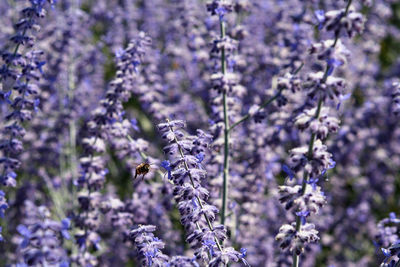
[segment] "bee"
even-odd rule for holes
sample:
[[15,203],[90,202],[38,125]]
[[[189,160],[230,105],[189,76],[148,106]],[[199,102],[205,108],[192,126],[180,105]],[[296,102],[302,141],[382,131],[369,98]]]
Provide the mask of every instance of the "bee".
[[148,172],[149,174],[151,164],[146,162],[144,163],[139,164],[136,168],[135,175],[134,179],[136,179],[138,175],[143,175],[142,178],[143,180],[144,178],[144,177]]

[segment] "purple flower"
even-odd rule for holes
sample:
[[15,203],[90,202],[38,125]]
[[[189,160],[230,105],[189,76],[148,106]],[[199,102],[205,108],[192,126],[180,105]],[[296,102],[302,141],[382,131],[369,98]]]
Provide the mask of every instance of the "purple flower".
[[161,167],[165,169],[167,171],[168,175],[168,179],[171,180],[172,178],[172,174],[171,176],[172,169],[169,161],[167,160],[165,160],[161,162]]
[[317,182],[320,180],[317,178],[310,178],[307,183],[311,185],[314,191],[315,191],[317,187]]
[[339,103],[337,105],[336,110],[339,110],[342,102],[351,98],[352,94],[351,93],[347,93],[349,94],[346,94],[342,96],[339,97]]
[[37,63],[36,66],[38,70],[39,70],[41,74],[44,74],[42,67],[47,63],[45,61],[41,61]]
[[331,59],[327,59],[328,69],[327,75],[329,76],[333,73],[334,69],[343,65],[344,63],[343,61],[333,58],[329,58]]
[[310,213],[309,211],[308,211],[300,211],[295,213],[299,218],[300,216],[301,223],[303,226],[306,222],[307,215],[308,217]]
[[18,225],[17,227],[17,231],[23,236],[23,240],[20,244],[21,248],[26,248],[28,245],[32,234],[31,232],[26,226],[22,225]]
[[212,257],[215,256],[214,247],[217,244],[212,240],[205,240],[204,242],[203,240],[203,245],[207,247],[209,250],[209,252]]
[[36,113],[39,109],[40,99],[38,98],[37,97],[34,101],[34,110]]
[[232,12],[233,9],[232,4],[227,1],[226,2],[217,0],[213,0],[213,1],[207,4],[207,9],[210,13],[212,15],[218,15],[220,20],[222,20],[227,13]]
[[292,180],[295,176],[294,172],[291,169],[291,168],[284,164],[283,166],[282,164],[282,170],[288,175],[290,180]]
[[115,57],[119,59],[123,57],[125,53],[125,51],[122,47],[118,47],[115,52]]
[[10,97],[12,92],[11,90],[7,92],[0,92],[0,97],[1,101],[5,101],[6,103],[10,105],[11,103],[12,105],[12,100],[11,102]]
[[227,12],[228,12],[225,7],[221,6],[215,9],[215,13],[218,15],[220,20],[222,20]]
[[336,162],[331,158],[330,157],[329,166],[328,164],[328,169],[331,169],[335,167],[336,166]]
[[318,22],[319,22],[318,28],[320,31],[323,27],[323,25],[325,21],[325,14],[324,10],[316,10],[314,13],[315,17],[316,16]]
[[140,131],[139,126],[138,128],[137,120],[134,118],[130,120],[131,125],[134,130],[138,132]]
[[62,236],[66,239],[70,239],[70,237],[69,230],[71,226],[71,222],[69,218],[66,218],[61,221],[62,226],[61,230]]
[[247,254],[247,249],[245,248],[241,248],[240,251],[239,259],[240,257],[240,259],[244,265],[249,267],[251,266],[245,258]]
[[161,240],[154,236],[153,232],[155,231],[156,227],[152,225],[139,225],[138,227],[130,231],[130,238],[137,248],[139,253],[141,254],[142,259],[142,263],[146,266],[160,266],[164,266],[168,262],[169,258],[161,252],[165,245]]
[[198,162],[197,165],[198,163],[199,168],[203,169],[203,167],[201,163],[204,161],[205,155],[203,152],[201,152],[195,156]]
[[[178,208],[181,215],[181,222],[188,233],[186,240],[195,250],[196,256],[206,262],[209,262],[210,266],[215,266],[223,257],[226,253],[220,242],[226,239],[226,228],[222,225],[214,225],[218,209],[214,206],[206,202],[209,195],[208,190],[203,187],[203,182],[206,177],[206,171],[199,167],[199,160],[203,161],[203,156],[196,157],[192,154],[199,155],[197,146],[204,146],[208,138],[203,131],[197,131],[198,136],[186,136],[182,130],[185,124],[179,120],[170,121],[168,119],[166,123],[160,123],[158,126],[162,136],[170,143],[163,149],[170,154],[172,163],[166,162],[163,164],[165,169],[172,168],[171,175],[174,185],[174,189],[173,193],[177,202]],[[226,260],[230,259],[237,262],[239,257],[233,258],[229,256]],[[237,252],[229,250],[229,253],[237,253]],[[208,251],[209,255],[205,252]]]
[[390,252],[390,250],[383,248],[381,248],[381,250],[385,256],[386,259],[385,260],[386,263],[389,257],[390,258],[392,256]]
[[198,163],[202,163],[205,157],[205,154],[202,152],[198,154],[195,156],[197,158],[198,162]]
[[5,195],[4,191],[0,190],[0,217],[3,218],[4,218],[5,210],[9,207],[7,201],[5,197]]

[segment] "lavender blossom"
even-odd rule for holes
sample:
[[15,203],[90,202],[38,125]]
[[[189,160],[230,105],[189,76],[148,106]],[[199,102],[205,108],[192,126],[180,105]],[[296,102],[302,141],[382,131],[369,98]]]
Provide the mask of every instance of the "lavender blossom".
[[61,221],[55,221],[50,218],[50,212],[45,206],[37,206],[30,202],[25,203],[26,214],[25,216],[26,224],[17,225],[17,230],[20,236],[18,243],[18,252],[20,263],[24,263],[28,265],[35,265],[40,264],[44,265],[49,264],[57,264],[61,265],[70,263],[67,254],[67,253],[62,246],[63,241],[70,239],[69,229],[70,227],[70,221],[67,217]]
[[186,240],[195,250],[196,257],[212,266],[226,265],[230,261],[237,262],[242,259],[241,254],[237,252],[231,247],[222,247],[222,243],[227,237],[224,225],[214,225],[218,211],[216,207],[207,203],[209,192],[201,185],[206,176],[206,171],[200,168],[199,161],[192,154],[195,150],[195,143],[190,138],[186,137],[182,129],[185,125],[183,121],[177,120],[169,121],[168,119],[166,123],[160,123],[158,126],[163,138],[167,140],[170,144],[164,147],[164,152],[172,157],[172,161],[170,165],[172,170],[171,174],[174,185],[174,194],[181,216],[181,222],[188,234]]
[[137,247],[142,258],[142,262],[143,266],[164,266],[168,261],[168,256],[162,254],[160,250],[164,248],[164,245],[162,241],[155,237],[154,237],[153,233],[155,230],[155,226],[150,225],[142,226],[140,225],[137,229],[133,229],[130,233],[130,237]]
[[[306,146],[292,149],[290,155],[290,166],[297,172],[303,169],[303,176],[302,185],[284,186],[280,187],[281,199],[287,209],[294,207],[297,218],[295,223],[282,225],[276,238],[281,244],[281,248],[288,248],[293,254],[293,261],[292,266],[299,266],[299,256],[304,250],[306,243],[318,241],[319,237],[314,224],[306,223],[306,217],[313,213],[318,213],[319,209],[325,202],[325,197],[316,183],[315,177],[322,175],[329,169],[335,166],[332,156],[320,139],[325,139],[329,133],[338,131],[339,120],[327,115],[328,110],[322,106],[328,98],[335,99],[344,94],[345,83],[344,79],[332,76],[334,69],[341,66],[346,62],[347,50],[340,42],[340,33],[343,27],[347,30],[349,36],[353,37],[353,32],[361,32],[363,23],[361,14],[350,11],[351,0],[349,1],[345,10],[332,11],[326,12],[324,19],[322,12],[318,14],[318,20],[329,31],[334,31],[335,39],[312,45],[309,53],[317,55],[317,59],[327,61],[325,72],[316,72],[308,74],[305,88],[308,92],[308,101],[312,102],[318,96],[318,104],[314,109],[306,110],[296,118],[295,125],[301,130],[308,129],[311,133],[310,143]],[[309,184],[310,179],[314,180],[312,188]]]
[[[1,144],[1,163],[2,167],[0,179],[3,186],[10,187],[16,187],[16,170],[20,167],[21,163],[17,157],[23,149],[21,140],[25,134],[25,130],[21,124],[31,119],[40,102],[38,97],[40,89],[36,83],[43,72],[42,66],[46,63],[40,59],[43,55],[43,51],[28,49],[34,46],[34,32],[40,29],[38,22],[39,19],[44,17],[46,13],[47,1],[29,1],[30,5],[22,10],[20,20],[15,24],[16,34],[10,37],[10,41],[13,46],[13,51],[8,51],[6,46],[2,48],[2,66],[0,70],[1,94],[2,105],[6,103],[4,121],[6,122],[2,125]],[[23,47],[26,48],[23,53],[19,50]]]

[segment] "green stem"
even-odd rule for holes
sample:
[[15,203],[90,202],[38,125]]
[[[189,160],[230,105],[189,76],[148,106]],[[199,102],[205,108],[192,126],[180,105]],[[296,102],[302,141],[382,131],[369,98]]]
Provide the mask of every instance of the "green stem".
[[[316,137],[315,133],[314,132],[311,136],[309,144],[309,148],[307,154],[308,160],[312,159],[312,154]],[[301,195],[303,195],[305,191],[307,182],[308,182],[309,174],[307,171],[304,171],[302,185]],[[318,119],[320,114],[323,102],[323,98],[324,97],[320,96],[316,112],[314,116],[315,119]],[[293,253],[293,260],[292,267],[298,267],[299,265],[299,255],[297,255],[294,251]],[[330,68],[327,64],[321,83],[325,83],[328,77],[328,73]],[[301,225],[301,220],[300,216],[296,216],[296,231],[297,233],[300,229]],[[346,16],[349,10],[352,0],[349,0],[347,4],[344,16]],[[339,38],[339,34],[338,33],[335,37],[334,43],[333,43],[332,47],[333,49],[336,45]]]
[[[259,112],[261,110],[266,107],[275,100],[279,97],[282,91],[283,90],[279,90],[274,96],[263,103],[258,108],[255,113]],[[249,113],[243,116],[243,117],[233,124],[232,125],[229,129],[229,131],[230,131],[238,125],[243,122],[252,117],[252,115],[250,115]]]
[[[269,99],[262,103],[256,111],[255,113],[259,112],[260,111],[264,108],[266,107],[280,96],[282,90],[279,90],[273,97]],[[245,121],[253,116],[248,113],[247,114],[243,116],[243,117],[233,124],[231,126],[229,129],[229,131],[230,131],[238,125]],[[293,75],[297,74],[302,68],[304,65],[304,63],[300,63],[302,64],[293,72]]]
[[[76,123],[74,119],[69,120],[69,142],[68,157],[69,163],[71,170],[72,177],[75,178],[78,176],[77,154],[76,147],[77,143],[76,138]],[[76,87],[76,79],[74,74],[75,66],[76,65],[72,64],[68,74],[68,81],[69,79],[68,86],[68,97],[70,105],[69,108],[72,109],[72,103],[74,98],[74,94]]]
[[[226,214],[227,210],[228,195],[229,183],[229,123],[228,110],[227,97],[227,93],[224,89],[223,94],[223,103],[224,125],[224,160],[223,175],[222,202],[221,225],[225,225]],[[221,50],[221,69],[222,75],[226,75],[226,58],[224,45]],[[220,17],[220,37],[222,41],[225,37],[225,23],[222,17]]]

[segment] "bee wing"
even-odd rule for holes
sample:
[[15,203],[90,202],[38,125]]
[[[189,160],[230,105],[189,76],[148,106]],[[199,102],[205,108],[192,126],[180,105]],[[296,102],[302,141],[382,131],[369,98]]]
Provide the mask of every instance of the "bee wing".
[[150,164],[152,170],[153,169],[159,169],[160,167],[159,168],[158,164]]

